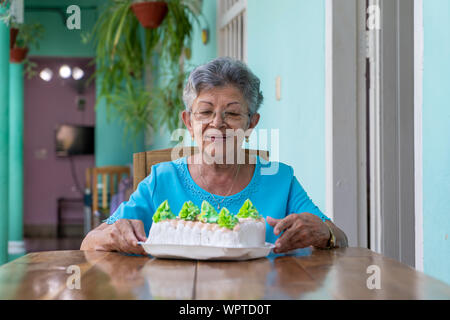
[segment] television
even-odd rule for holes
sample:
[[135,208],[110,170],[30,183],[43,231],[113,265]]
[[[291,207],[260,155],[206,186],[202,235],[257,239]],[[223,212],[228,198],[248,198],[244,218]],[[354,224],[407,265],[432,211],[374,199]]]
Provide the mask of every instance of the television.
[[76,155],[90,155],[94,154],[95,139],[94,128],[93,126],[72,125],[68,124],[62,124],[57,127],[55,131],[56,147],[56,155],[59,157],[64,157]]

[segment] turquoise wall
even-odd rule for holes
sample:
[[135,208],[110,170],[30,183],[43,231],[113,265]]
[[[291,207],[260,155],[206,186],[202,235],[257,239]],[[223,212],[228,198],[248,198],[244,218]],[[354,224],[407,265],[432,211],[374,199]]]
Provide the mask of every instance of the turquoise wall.
[[[131,139],[129,135],[125,133],[125,127],[113,108],[112,107],[108,113],[106,106],[106,102],[103,100],[98,103],[96,114],[95,147],[95,163],[97,167],[104,166],[118,166],[131,164],[133,161],[133,153],[145,151],[144,144],[144,134],[141,134],[135,138]],[[100,90],[100,82],[96,79],[96,88],[97,94]]]
[[[8,226],[9,180],[9,64],[9,39],[10,41],[9,27],[1,21],[0,24],[0,150],[2,151],[0,154],[0,265],[8,261]],[[0,7],[0,14],[4,14],[6,11],[5,7]]]
[[[10,108],[9,113],[9,211],[9,233],[8,237],[9,241],[23,241],[23,225],[24,203],[24,111],[24,92],[23,63],[10,63],[10,91],[9,104]],[[11,255],[9,260],[18,256],[16,255]]]
[[[95,0],[93,1],[86,0],[82,1],[60,0],[26,0],[25,5],[29,7],[25,12],[25,23],[41,23],[45,29],[44,39],[40,43],[40,48],[31,50],[29,55],[42,56],[77,57],[94,57],[94,50],[92,45],[81,43],[81,34],[89,30],[91,30],[97,19],[97,14],[96,10],[87,10],[81,9],[81,30],[69,30],[66,26],[66,20],[69,15],[66,12],[66,8],[73,4],[90,7],[95,6],[102,1]],[[61,8],[62,16],[57,11],[45,10],[41,9],[48,7],[56,7]],[[36,9],[37,5],[41,8]]]
[[449,106],[450,96],[450,43],[448,33],[450,29],[450,0],[425,0],[423,4],[424,32],[423,106],[423,237],[424,271],[429,274],[445,281],[450,284],[450,184],[450,110]]
[[[265,100],[260,110],[261,116],[259,128],[269,129],[279,129],[279,160],[293,166],[295,174],[309,195],[323,212],[325,208],[325,1],[295,0],[277,1],[275,5],[273,0],[248,0],[248,65],[260,79]],[[276,76],[281,76],[281,100],[277,101],[275,97]]]
[[[203,0],[203,4],[202,11],[205,18],[200,18],[200,27],[196,23],[194,26],[194,30],[192,40],[192,56],[188,63],[195,66],[206,63],[213,59],[217,57],[218,52],[217,51],[216,24],[216,1],[210,0]],[[209,26],[209,40],[206,45],[202,43],[201,33],[201,29],[206,27]]]

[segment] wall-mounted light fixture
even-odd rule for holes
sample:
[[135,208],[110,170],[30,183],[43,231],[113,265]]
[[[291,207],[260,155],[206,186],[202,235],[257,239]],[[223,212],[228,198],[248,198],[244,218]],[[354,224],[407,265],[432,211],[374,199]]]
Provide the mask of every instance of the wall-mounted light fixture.
[[[71,77],[78,82],[85,76],[85,71],[79,67],[74,67],[72,70],[69,65],[65,64],[60,66],[59,70],[59,74],[61,78],[65,79],[69,79]],[[42,69],[39,75],[41,79],[47,82],[51,81],[53,77],[53,72],[50,68],[46,67],[46,68]]]

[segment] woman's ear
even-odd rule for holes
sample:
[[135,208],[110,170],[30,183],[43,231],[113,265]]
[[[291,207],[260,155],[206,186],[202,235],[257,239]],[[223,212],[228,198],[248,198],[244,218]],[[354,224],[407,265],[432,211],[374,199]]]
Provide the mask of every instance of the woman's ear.
[[190,113],[188,111],[184,110],[182,113],[182,119],[186,127],[190,133],[190,134],[193,139],[194,135],[191,120]]
[[255,128],[258,123],[260,119],[260,114],[258,113],[256,113],[252,115],[250,119],[250,123],[248,129],[252,129]]

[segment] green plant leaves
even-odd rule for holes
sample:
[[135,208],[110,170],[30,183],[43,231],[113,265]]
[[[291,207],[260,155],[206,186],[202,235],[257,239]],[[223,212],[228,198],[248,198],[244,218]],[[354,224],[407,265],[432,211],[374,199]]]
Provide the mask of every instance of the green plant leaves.
[[[191,10],[201,8],[201,1],[197,0],[168,0],[168,13],[161,26],[155,29],[143,29],[131,9],[132,0],[117,0],[108,2],[101,12],[98,20],[91,34],[83,36],[85,41],[93,41],[95,46],[97,63],[95,77],[98,77],[100,87],[97,104],[105,98],[108,115],[113,107],[125,125],[125,130],[134,138],[150,127],[157,129],[165,125],[171,131],[181,126],[179,114],[184,108],[182,97],[183,86],[187,75],[183,70],[182,56],[185,48],[190,46],[193,27],[191,21],[198,23],[197,13]],[[150,84],[146,84],[144,77],[146,70],[150,70],[154,75],[158,69],[162,70],[159,85],[153,86],[149,93]],[[159,61],[157,66],[153,61],[155,56]]]

